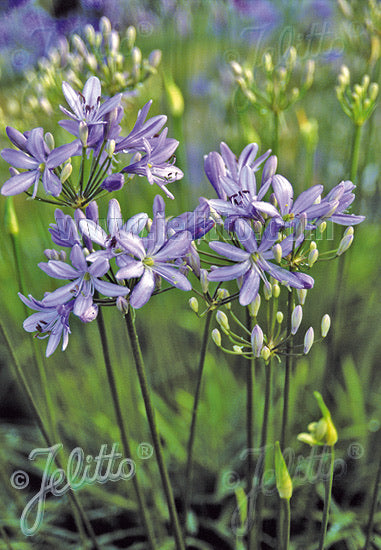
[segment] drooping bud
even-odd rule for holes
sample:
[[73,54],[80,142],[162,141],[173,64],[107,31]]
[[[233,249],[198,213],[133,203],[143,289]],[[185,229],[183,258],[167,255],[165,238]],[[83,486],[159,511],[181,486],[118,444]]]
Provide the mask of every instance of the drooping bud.
[[322,317],[321,326],[321,334],[324,339],[327,335],[330,328],[331,322],[330,316],[327,314],[326,314]]
[[276,485],[278,492],[280,498],[288,500],[291,498],[293,489],[292,481],[290,476],[283,456],[280,447],[278,440],[275,444],[275,451],[274,455],[275,461],[275,467]]
[[308,354],[313,344],[314,340],[314,331],[312,327],[310,327],[306,332],[304,339],[304,354]]
[[270,357],[271,353],[270,349],[266,346],[264,346],[261,351],[261,357],[267,362]]
[[45,135],[45,142],[50,150],[52,151],[53,150],[55,146],[55,142],[54,137],[51,132],[47,132]]
[[352,243],[354,238],[353,234],[346,234],[341,240],[338,248],[336,254],[338,256],[340,256],[349,249]]
[[126,315],[128,312],[129,308],[129,304],[127,300],[124,296],[118,296],[116,300],[116,306],[119,311],[124,315]]
[[216,328],[212,330],[211,336],[214,343],[219,347],[221,346],[221,335],[220,331]]
[[227,332],[228,330],[229,332],[230,328],[227,316],[225,313],[219,310],[216,314],[216,320],[222,329],[222,330]]
[[310,250],[308,257],[308,263],[309,267],[312,267],[317,260],[319,256],[319,253],[317,248],[313,248],[315,249]]
[[263,341],[264,339],[263,332],[259,325],[255,325],[255,326],[252,331],[251,338],[251,343],[254,356],[255,357],[260,357],[262,348],[263,348]]
[[301,305],[297,305],[294,309],[291,316],[291,334],[294,335],[296,334],[300,326],[302,320],[303,314],[302,306]]
[[296,291],[298,299],[300,305],[304,305],[307,294],[307,289],[297,289]]
[[337,441],[338,437],[337,431],[333,423],[330,412],[325,403],[320,393],[315,390],[314,395],[317,401],[323,416],[318,422],[313,422],[308,425],[308,429],[310,433],[302,433],[297,436],[298,440],[306,443],[312,446],[317,445],[323,445],[334,446]]
[[199,307],[198,301],[196,297],[191,297],[189,300],[189,305],[192,310],[196,313],[198,313]]
[[200,269],[200,284],[203,292],[205,295],[208,291],[209,286],[209,282],[207,278],[208,274],[208,271],[205,269]]

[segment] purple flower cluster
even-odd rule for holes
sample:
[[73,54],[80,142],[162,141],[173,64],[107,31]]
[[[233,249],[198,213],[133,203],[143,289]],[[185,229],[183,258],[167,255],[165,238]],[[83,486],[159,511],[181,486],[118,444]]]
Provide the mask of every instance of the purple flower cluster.
[[[66,82],[62,83],[63,92],[69,108],[61,106],[61,111],[70,118],[60,121],[61,126],[76,138],[74,141],[56,148],[52,147],[53,138],[50,134],[45,136],[42,128],[36,128],[23,134],[13,128],[7,127],[7,135],[14,146],[18,149],[4,149],[1,155],[11,166],[11,178],[2,186],[1,193],[6,196],[14,195],[26,192],[34,198],[37,194],[39,181],[42,181],[44,191],[57,199],[57,203],[74,207],[85,206],[103,190],[111,192],[120,189],[124,183],[124,174],[145,176],[151,184],[157,184],[167,196],[173,199],[173,194],[167,189],[166,185],[184,177],[182,171],[174,165],[174,153],[178,145],[178,141],[167,137],[167,129],[162,129],[167,119],[163,114],[146,120],[152,101],[148,102],[139,112],[134,127],[126,137],[120,136],[121,130],[120,123],[124,113],[121,103],[122,94],[118,94],[101,102],[101,81],[96,77],[90,77],[81,93],[76,91]],[[91,170],[88,182],[72,181],[66,167],[72,156],[81,156],[84,163],[91,153],[98,163],[97,170]],[[132,154],[131,162],[122,168],[116,163],[121,161],[117,154]],[[32,186],[33,192],[28,191]]]

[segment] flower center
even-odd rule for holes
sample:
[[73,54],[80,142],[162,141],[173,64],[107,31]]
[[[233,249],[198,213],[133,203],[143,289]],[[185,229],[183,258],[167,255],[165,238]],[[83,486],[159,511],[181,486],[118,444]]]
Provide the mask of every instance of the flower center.
[[143,260],[143,264],[149,267],[154,265],[154,261],[153,258],[149,257],[147,257]]
[[41,163],[38,168],[38,169],[41,173],[43,172],[45,168],[45,164],[43,163]]
[[89,274],[87,271],[84,275],[83,279],[86,281],[89,281],[91,278],[90,272]]

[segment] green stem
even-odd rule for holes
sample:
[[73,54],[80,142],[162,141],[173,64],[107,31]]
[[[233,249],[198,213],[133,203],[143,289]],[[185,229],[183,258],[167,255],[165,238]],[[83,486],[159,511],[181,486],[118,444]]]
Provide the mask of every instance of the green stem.
[[272,154],[277,155],[278,155],[279,151],[279,111],[275,109],[273,111],[273,118],[274,128],[273,141]]
[[351,161],[350,178],[353,183],[357,185],[357,177],[359,161],[360,149],[362,131],[363,125],[355,125],[355,130],[353,140],[351,155]]
[[6,546],[7,550],[13,550],[8,536],[3,526],[0,526],[0,532]]
[[[252,451],[254,447],[253,413],[254,409],[254,396],[253,392],[255,375],[255,360],[253,356],[248,365],[246,375],[246,389],[247,393],[246,402],[246,421],[247,469],[247,494],[249,494],[253,483],[254,470],[253,455]],[[251,334],[252,324],[252,320],[249,309],[246,307],[246,328]],[[247,535],[247,550],[251,550],[253,541],[253,531],[249,528]]]
[[[108,343],[102,309],[99,308],[97,319],[103,354],[108,381],[112,397],[113,404],[125,456],[130,458],[132,455],[129,443],[129,437],[127,427],[124,421],[119,397],[118,395],[116,379],[110,356]],[[153,529],[146,509],[142,492],[136,475],[133,475],[132,480],[138,503],[140,513],[147,536],[149,546],[151,550],[156,550],[157,548],[154,537]]]
[[[22,368],[15,354],[10,339],[0,318],[0,333],[10,356],[15,369],[16,377],[26,397],[41,433],[48,447],[53,447],[53,444],[46,429],[43,418],[36,403]],[[69,496],[73,504],[77,509],[83,523],[92,542],[93,546],[96,550],[101,550],[96,539],[95,533],[87,516],[75,492],[70,491]],[[55,459],[58,467],[61,468],[62,466],[57,456]]]
[[143,358],[133,317],[134,313],[130,307],[128,314],[125,316],[127,328],[138,377],[143,398],[156,456],[170,517],[172,528],[177,550],[185,550],[185,546],[176,509],[173,493],[164,459],[160,438],[156,422],[154,409],[151,400],[150,394]]
[[[280,443],[280,447],[282,451],[284,450],[286,438],[287,427],[288,419],[289,399],[291,368],[291,360],[292,342],[289,338],[286,343],[285,373],[284,387],[283,394],[283,407],[282,422]],[[288,294],[287,313],[287,335],[291,335],[291,322],[293,303],[293,294],[290,290]]]
[[206,354],[207,346],[209,338],[209,333],[210,325],[213,314],[213,310],[208,310],[206,317],[200,353],[197,372],[196,386],[193,404],[190,429],[187,445],[187,460],[185,473],[183,502],[184,506],[183,517],[183,523],[185,531],[189,504],[191,497],[192,465],[194,444],[196,429],[197,415],[201,392],[201,386]]
[[324,548],[325,539],[328,525],[329,512],[331,501],[332,490],[334,469],[334,446],[328,448],[328,452],[330,452],[330,473],[328,478],[325,482],[325,494],[323,514],[319,544],[318,550],[323,550]]
[[289,550],[290,534],[291,515],[290,506],[290,499],[282,499],[282,503],[284,511],[283,524],[283,550]]
[[371,538],[373,529],[374,518],[376,511],[378,499],[379,490],[381,481],[381,455],[380,458],[374,488],[369,517],[366,533],[366,541],[364,546],[364,550],[368,550],[369,544],[371,542]]
[[254,500],[254,505],[252,513],[254,517],[254,531],[257,550],[261,550],[261,531],[262,527],[261,520],[262,504],[263,496],[259,485],[262,480],[266,451],[268,429],[268,425],[272,388],[271,390],[272,382],[272,369],[271,358],[270,361],[265,364],[265,374],[266,378],[265,383],[265,398],[261,435],[260,450],[259,465],[260,465],[258,473],[255,480],[255,492],[258,492],[258,498]]

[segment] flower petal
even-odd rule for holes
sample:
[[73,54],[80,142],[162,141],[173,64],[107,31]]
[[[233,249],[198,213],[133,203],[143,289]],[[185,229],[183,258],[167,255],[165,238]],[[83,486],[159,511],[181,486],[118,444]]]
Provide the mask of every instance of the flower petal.
[[247,261],[229,266],[219,267],[215,268],[209,273],[207,277],[209,281],[224,281],[233,280],[243,275],[250,269],[250,262],[248,259]]
[[231,260],[241,262],[247,260],[249,256],[248,252],[228,243],[217,241],[213,241],[209,243],[210,248],[219,254]]
[[248,270],[244,277],[242,286],[240,292],[239,301],[242,306],[246,306],[253,302],[255,298],[258,293],[259,288],[260,278],[257,268],[254,265],[250,270]]
[[130,302],[132,307],[139,308],[143,306],[150,298],[155,288],[155,278],[152,270],[146,268],[142,277],[138,283],[134,288],[131,294]]
[[14,149],[6,148],[1,151],[1,155],[4,160],[16,168],[31,170],[37,169],[40,163],[35,159],[25,153],[21,151],[18,151]]
[[96,290],[105,296],[112,297],[123,296],[127,295],[130,291],[126,286],[113,283],[105,281],[98,279],[93,280],[94,286]]
[[154,271],[172,285],[182,290],[187,291],[191,290],[192,286],[188,279],[177,269],[169,265],[161,264],[156,264],[152,267]]
[[33,171],[31,172],[27,172],[20,174],[15,175],[5,182],[1,190],[1,194],[5,196],[10,196],[19,194],[27,190],[35,181],[38,176],[38,180],[41,174],[37,171]]
[[272,185],[282,216],[283,216],[289,213],[291,209],[293,201],[293,189],[291,183],[284,177],[278,174],[275,174],[272,179]]

